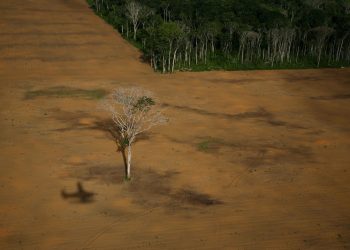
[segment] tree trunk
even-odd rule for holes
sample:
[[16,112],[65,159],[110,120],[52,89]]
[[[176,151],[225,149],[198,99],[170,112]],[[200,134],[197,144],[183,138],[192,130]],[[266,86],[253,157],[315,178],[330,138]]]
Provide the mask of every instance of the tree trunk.
[[321,66],[320,65],[320,63],[322,55],[323,48],[324,46],[323,45],[324,41],[322,41],[322,44],[319,49],[318,58],[317,67]]
[[156,57],[153,53],[153,63],[155,71],[157,71],[158,66],[157,68],[157,62]]
[[150,60],[151,67],[154,69],[153,60],[153,53]]
[[136,42],[136,40],[137,36],[136,38],[137,34],[137,25],[133,24],[134,28],[133,26],[134,31],[133,38]]
[[339,44],[338,46],[336,58],[336,62],[339,62],[340,58],[343,45],[344,39],[342,39],[339,47]]
[[127,170],[128,168],[126,155],[125,148],[123,148],[119,151],[121,151],[123,159],[124,164],[125,176],[126,178],[128,174],[126,173],[128,173]]
[[176,48],[173,55],[172,65],[171,72],[174,72],[175,64],[176,56],[178,48]]
[[127,30],[126,35],[128,39],[129,37],[129,22],[127,22],[126,29],[127,27]]
[[195,62],[197,66],[198,62],[198,53],[197,55],[198,51],[197,53],[198,49],[198,42],[196,37],[195,44]]
[[206,40],[205,44],[204,55],[205,65],[207,62],[207,58],[208,44],[208,40]]
[[214,37],[212,37],[211,44],[211,51],[214,55],[215,50],[214,41]]
[[174,42],[170,41],[169,40],[169,45],[168,60],[168,72],[171,72],[171,59],[172,47],[172,43]]
[[126,175],[126,179],[129,180],[130,178],[131,161],[132,154],[131,149],[131,145],[129,144],[127,148],[127,164]]

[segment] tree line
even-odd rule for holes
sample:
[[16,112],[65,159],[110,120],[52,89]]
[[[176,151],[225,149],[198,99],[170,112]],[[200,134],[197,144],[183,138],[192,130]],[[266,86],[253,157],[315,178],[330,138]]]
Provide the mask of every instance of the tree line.
[[143,51],[145,60],[150,63],[154,70],[164,72],[173,72],[177,70],[239,69],[252,68],[290,68],[350,66],[350,0],[88,0],[91,7],[108,22],[114,26],[123,36]]

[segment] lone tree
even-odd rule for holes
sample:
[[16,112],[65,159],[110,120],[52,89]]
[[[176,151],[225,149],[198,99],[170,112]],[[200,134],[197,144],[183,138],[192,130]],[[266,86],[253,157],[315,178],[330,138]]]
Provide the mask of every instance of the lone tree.
[[130,180],[131,175],[130,175],[132,152],[132,145],[138,135],[150,129],[155,126],[164,124],[167,122],[167,118],[162,114],[160,106],[156,104],[155,100],[153,97],[152,93],[141,88],[134,87],[130,88],[119,88],[113,91],[111,95],[107,99],[105,103],[105,107],[112,115],[112,119],[114,123],[115,127],[114,127],[116,142],[118,146],[118,149],[122,154],[125,167],[125,179]]

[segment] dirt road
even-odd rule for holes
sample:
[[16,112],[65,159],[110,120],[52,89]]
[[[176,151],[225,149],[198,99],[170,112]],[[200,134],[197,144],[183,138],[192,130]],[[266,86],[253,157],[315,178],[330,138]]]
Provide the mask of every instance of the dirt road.
[[[94,14],[83,0],[2,0],[0,6],[0,249],[241,249],[350,249],[350,69],[328,69],[316,70],[180,73],[165,75],[154,73],[147,64],[141,62],[140,53],[121,38],[119,34]],[[135,145],[132,182],[123,182],[122,160],[108,131],[108,116],[99,109],[100,98],[116,87],[138,85],[153,91],[164,105],[170,120],[169,124],[144,135]],[[91,202],[83,203],[76,199],[63,199],[60,191],[75,192],[77,180],[82,182],[84,189],[96,194]]]

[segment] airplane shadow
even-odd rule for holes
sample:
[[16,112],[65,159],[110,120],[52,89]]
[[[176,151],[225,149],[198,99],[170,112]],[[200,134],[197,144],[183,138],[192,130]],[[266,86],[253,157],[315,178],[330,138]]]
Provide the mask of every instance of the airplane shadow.
[[77,182],[77,191],[75,192],[66,192],[65,189],[61,190],[61,196],[64,200],[68,200],[73,202],[86,203],[90,203],[94,201],[94,196],[97,194],[95,193],[84,190],[83,185],[81,182]]

